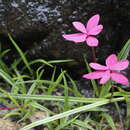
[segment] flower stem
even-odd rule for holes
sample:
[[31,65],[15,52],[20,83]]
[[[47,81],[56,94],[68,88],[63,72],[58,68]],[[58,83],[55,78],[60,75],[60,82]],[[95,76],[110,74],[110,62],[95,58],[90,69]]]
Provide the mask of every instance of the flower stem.
[[93,61],[96,62],[96,54],[95,49],[96,48],[92,47],[92,53]]

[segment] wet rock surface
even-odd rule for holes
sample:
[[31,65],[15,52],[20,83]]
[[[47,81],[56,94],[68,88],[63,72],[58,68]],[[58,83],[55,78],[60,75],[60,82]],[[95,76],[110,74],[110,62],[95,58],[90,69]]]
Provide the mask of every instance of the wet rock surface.
[[[130,25],[129,27],[130,19],[130,1],[126,0],[119,1],[117,0],[92,0],[94,1],[89,0],[83,1],[85,0],[54,0],[56,1],[51,0],[31,1],[21,0],[17,1],[15,0],[11,1],[7,1],[1,0],[0,3],[0,39],[3,46],[8,46],[9,42],[7,41],[8,33],[12,35],[18,44],[24,51],[28,51],[28,58],[31,59],[39,58],[50,59],[76,59],[75,67],[80,66],[81,68],[83,61],[83,54],[87,55],[88,61],[92,61],[91,48],[86,46],[85,43],[77,44],[63,39],[61,35],[65,33],[72,33],[76,32],[73,27],[72,24],[73,21],[80,21],[85,24],[88,19],[93,15],[99,13],[101,16],[100,24],[101,22],[104,26],[104,29],[101,35],[98,36],[99,40],[100,40],[100,44],[96,51],[97,55],[99,61],[103,62],[108,55],[112,53],[117,53],[118,51],[124,44],[128,39],[130,35]],[[10,55],[5,59],[10,60],[13,55]]]

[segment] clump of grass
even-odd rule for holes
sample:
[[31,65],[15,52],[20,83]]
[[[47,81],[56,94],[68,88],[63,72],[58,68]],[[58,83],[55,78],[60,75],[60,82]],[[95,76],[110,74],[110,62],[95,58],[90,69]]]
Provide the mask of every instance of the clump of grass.
[[[130,102],[129,100],[130,96],[130,92],[128,92],[117,87],[118,91],[113,92],[113,98],[110,91],[111,87],[112,87],[110,81],[101,88],[99,90],[96,81],[92,81],[93,96],[91,98],[87,98],[79,91],[75,80],[72,79],[66,71],[61,69],[61,73],[56,77],[56,68],[55,63],[72,62],[74,60],[60,60],[46,61],[43,59],[37,59],[30,62],[26,57],[26,53],[24,53],[10,35],[9,36],[10,40],[18,52],[20,57],[12,63],[11,67],[9,68],[2,59],[10,50],[5,50],[0,52],[0,77],[6,88],[0,88],[0,101],[8,106],[22,106],[12,110],[3,116],[4,120],[9,117],[17,117],[18,122],[28,121],[31,115],[37,110],[46,112],[49,116],[44,119],[28,124],[20,130],[28,130],[37,126],[43,125],[51,129],[59,130],[63,129],[67,129],[71,130],[76,128],[80,130],[93,130],[98,129],[98,130],[110,128],[116,130],[117,126],[112,116],[108,112],[109,110],[103,106],[110,103],[115,103],[117,109],[120,114],[120,108],[118,102],[126,101],[127,107],[127,117],[130,117],[130,111],[129,107]],[[119,54],[119,59],[126,58],[130,50],[130,40],[129,40]],[[49,81],[42,78],[46,76],[44,74],[44,68],[47,66],[51,67],[54,70],[51,77]],[[41,65],[35,72],[32,68],[32,65],[37,63],[41,63]],[[19,71],[18,67],[21,63],[22,61],[25,65]],[[91,70],[85,60],[87,68],[90,73]],[[23,73],[26,68],[29,70],[29,73]],[[61,96],[57,95],[57,90],[60,90]],[[128,125],[129,119],[125,126],[129,127]],[[92,116],[92,113],[95,113],[95,116]],[[71,86],[68,85],[68,82],[70,82]],[[72,96],[70,96],[70,92]]]

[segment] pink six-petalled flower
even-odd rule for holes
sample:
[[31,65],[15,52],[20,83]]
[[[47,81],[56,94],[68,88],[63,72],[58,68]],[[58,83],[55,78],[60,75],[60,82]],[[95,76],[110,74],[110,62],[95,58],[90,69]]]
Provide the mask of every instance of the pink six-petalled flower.
[[118,72],[113,72],[115,71],[119,71],[123,70],[127,68],[129,64],[129,61],[127,60],[122,60],[118,61],[116,55],[114,54],[110,55],[106,60],[106,66],[98,64],[99,63],[91,63],[89,64],[91,68],[95,69],[96,71],[83,75],[83,78],[90,79],[100,79],[100,84],[104,84],[110,79],[114,80],[115,81],[124,85],[128,85],[129,82],[127,78],[123,75]]
[[88,21],[86,25],[86,26],[82,24],[83,23],[76,21],[78,22],[74,22],[72,23],[73,25],[76,29],[77,30],[81,32],[79,33],[71,34],[67,34],[61,35],[67,40],[69,40],[77,43],[86,41],[86,42],[88,46],[93,46],[91,47],[96,46],[98,46],[99,41],[98,40],[95,36],[99,34],[102,30],[103,29],[103,25],[99,24],[101,25],[98,25],[100,17],[98,13],[97,15],[92,16]]

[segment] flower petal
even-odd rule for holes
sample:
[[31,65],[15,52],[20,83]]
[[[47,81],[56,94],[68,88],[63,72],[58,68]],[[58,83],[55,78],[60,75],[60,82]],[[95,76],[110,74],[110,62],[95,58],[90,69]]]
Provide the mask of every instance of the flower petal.
[[116,64],[117,62],[117,58],[115,54],[111,54],[106,60],[106,64],[110,69],[112,65],[113,67],[113,64]]
[[113,80],[124,85],[128,85],[129,82],[127,78],[123,75],[117,72],[112,72],[111,75],[112,80]]
[[129,64],[129,61],[127,60],[123,60],[119,61],[115,64],[114,64],[111,66],[110,67],[111,70],[123,70],[127,68]]
[[72,23],[73,25],[77,30],[82,32],[83,33],[87,33],[85,26],[80,22],[74,22]]
[[86,35],[82,33],[78,33],[74,34],[67,34],[61,35],[67,40],[73,41],[78,43],[79,42],[84,42],[86,38]]
[[93,72],[83,75],[83,78],[90,79],[97,79],[101,78],[104,74],[104,71],[96,71],[94,72]]
[[99,34],[102,30],[103,29],[103,25],[99,25],[91,29],[88,33],[88,35],[95,35]]
[[110,70],[106,71],[100,81],[100,84],[105,84],[110,78],[110,71],[108,71]]
[[94,37],[90,36],[86,39],[86,41],[88,46],[93,46],[91,47],[98,46],[99,41],[97,41],[99,40]]
[[98,25],[100,17],[98,13],[97,15],[92,16],[88,21],[87,23],[87,27],[86,28],[88,32]]
[[90,65],[89,63],[90,67],[96,70],[107,70],[108,68],[108,67],[101,65],[97,63],[90,63]]

